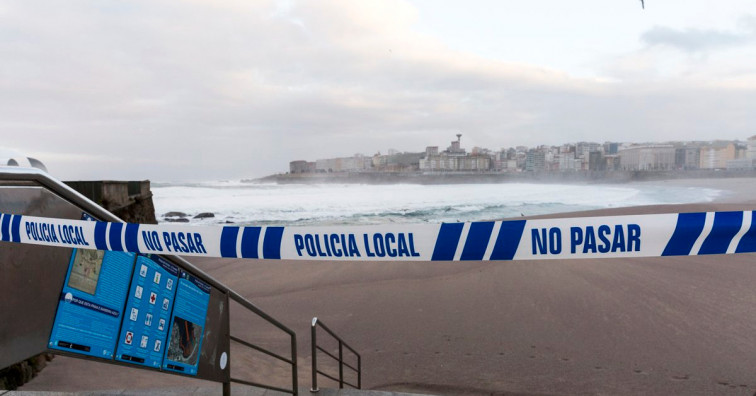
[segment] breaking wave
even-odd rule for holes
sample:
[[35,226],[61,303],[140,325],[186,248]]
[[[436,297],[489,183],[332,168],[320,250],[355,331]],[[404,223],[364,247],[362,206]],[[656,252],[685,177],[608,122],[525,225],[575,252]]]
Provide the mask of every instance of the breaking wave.
[[184,212],[190,218],[201,212],[213,212],[215,217],[190,221],[195,224],[210,224],[233,223],[241,225],[311,225],[413,223],[429,223],[490,220],[515,217],[606,208],[661,204],[711,202],[721,194],[720,190],[704,188],[675,187],[647,185],[572,185],[516,183],[498,184],[408,185],[359,185],[355,184],[287,185],[246,183],[234,181],[184,184],[153,184],[153,198],[159,221],[164,221],[164,214],[171,211]]

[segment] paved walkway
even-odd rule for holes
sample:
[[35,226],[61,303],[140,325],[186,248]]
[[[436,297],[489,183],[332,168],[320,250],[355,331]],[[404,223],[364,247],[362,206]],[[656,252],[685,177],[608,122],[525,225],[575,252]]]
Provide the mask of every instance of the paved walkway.
[[[160,388],[133,390],[121,389],[116,389],[96,391],[76,392],[25,391],[4,391],[0,390],[0,396],[83,396],[106,395],[149,396],[177,396],[190,395],[194,396],[217,395],[222,395],[221,386],[212,388],[206,387],[182,387]],[[307,396],[412,396],[416,394],[380,391],[345,389],[322,389],[316,393],[311,393],[308,388],[300,388],[300,396]],[[285,396],[289,394],[257,388],[242,386],[232,386],[232,396]]]

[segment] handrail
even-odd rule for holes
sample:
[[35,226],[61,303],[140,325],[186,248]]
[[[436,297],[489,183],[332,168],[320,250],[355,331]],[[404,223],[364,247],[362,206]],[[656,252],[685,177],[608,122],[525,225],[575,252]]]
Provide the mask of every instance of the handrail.
[[[345,384],[357,389],[361,389],[361,355],[355,349],[350,346],[337,335],[321,321],[316,317],[314,317],[311,324],[312,380],[312,385],[310,392],[319,392],[317,381],[317,375],[319,374],[323,376],[339,383],[339,388],[343,389]],[[317,369],[317,353],[318,349],[339,363],[339,372],[338,379],[333,376],[326,373],[322,372]],[[335,339],[338,341],[338,357],[317,345],[317,327],[319,326]],[[357,357],[357,369],[343,361],[343,348],[345,347]],[[344,381],[343,369],[345,366],[357,373],[357,385]]]
[[234,291],[228,290],[228,298],[242,305],[242,306],[288,334],[291,339],[291,359],[284,357],[264,348],[229,334],[229,339],[246,347],[260,352],[284,362],[290,365],[292,369],[292,375],[291,379],[292,389],[285,389],[269,385],[229,377],[229,382],[223,384],[223,396],[230,396],[230,382],[267,389],[290,394],[297,396],[298,392],[297,350],[296,333],[269,315]]
[[[291,338],[291,358],[289,359],[228,334],[228,345],[231,341],[238,342],[244,346],[271,356],[287,363],[292,366],[292,389],[290,390],[229,377],[227,381],[222,382],[224,396],[231,395],[230,383],[234,382],[246,385],[264,388],[298,396],[297,345],[295,332],[287,327],[235,292],[180,256],[171,256],[170,260],[180,264],[184,268],[197,275],[210,285],[226,295],[229,301],[235,301],[248,310],[287,333]],[[124,222],[122,220],[89,199],[71,187],[60,181],[55,179],[45,172],[35,168],[3,167],[0,171],[2,181],[21,183],[31,182],[52,192],[62,199],[80,208],[99,220],[111,222]],[[57,354],[66,355],[64,351],[53,351]],[[231,365],[229,349],[229,365]],[[120,364],[115,361],[111,364]],[[71,355],[77,358],[81,356]],[[230,329],[230,322],[227,327]]]

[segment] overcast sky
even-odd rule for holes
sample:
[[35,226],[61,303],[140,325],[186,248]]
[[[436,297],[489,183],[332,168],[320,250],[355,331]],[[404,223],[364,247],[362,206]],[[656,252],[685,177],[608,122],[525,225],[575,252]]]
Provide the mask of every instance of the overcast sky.
[[429,145],[444,147],[461,132],[463,147],[503,147],[576,142],[744,139],[756,133],[756,0],[646,0],[645,11],[638,0],[536,0],[518,1],[356,0],[268,1],[263,0],[127,1],[112,0],[64,1],[11,0],[0,2],[0,147],[15,149],[44,161],[53,175],[63,179],[150,179],[156,181],[238,179],[288,171],[288,161],[385,152],[390,148],[419,152]]

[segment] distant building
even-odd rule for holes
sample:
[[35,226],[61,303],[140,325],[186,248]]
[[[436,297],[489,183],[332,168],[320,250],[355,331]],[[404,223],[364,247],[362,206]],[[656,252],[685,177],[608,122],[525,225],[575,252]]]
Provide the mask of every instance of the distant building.
[[310,172],[309,164],[311,164],[306,161],[302,160],[299,160],[295,161],[291,161],[290,164],[290,174],[306,173]]
[[604,144],[604,154],[607,155],[613,155],[618,153],[619,147],[619,143],[607,142],[605,143]]
[[736,146],[734,142],[722,141],[717,141],[700,148],[700,163],[699,167],[702,169],[726,169],[728,160],[729,161],[736,159]]
[[631,171],[666,170],[670,170],[675,168],[675,148],[671,145],[642,145],[640,146],[635,146],[619,151],[618,154],[620,158],[620,166],[621,170]]
[[395,172],[407,172],[419,170],[419,163],[424,154],[425,153],[397,153],[388,156],[386,163],[386,171]]
[[457,134],[457,140],[451,142],[451,145],[443,152],[439,153],[437,146],[430,146],[426,148],[424,158],[419,159],[419,169],[422,171],[482,171],[492,169],[492,160],[490,155],[486,154],[467,154],[465,149],[461,147],[461,134]]
[[746,158],[739,158],[741,159],[730,160],[726,162],[726,170],[746,170],[753,169],[753,160]]
[[620,158],[618,154],[612,154],[610,155],[606,155],[604,156],[605,168],[607,170],[615,171],[621,169]]
[[446,151],[448,155],[464,155],[466,154],[465,149],[461,148],[461,134],[457,134],[457,140],[451,142],[451,146],[448,147]]
[[576,160],[574,151],[570,152],[566,152],[560,153],[558,159],[557,157],[558,169],[561,171],[575,171],[580,169],[580,161]]
[[576,146],[576,158],[583,158],[587,159],[590,152],[593,152],[603,150],[603,146],[598,143],[590,142],[579,142]]
[[756,135],[752,136],[747,139],[747,147],[746,158],[753,160],[756,160]]
[[675,165],[676,169],[691,170],[699,169],[700,165],[700,155],[701,149],[699,145],[695,144],[687,144],[683,146],[675,148]]
[[316,160],[316,172],[360,172],[370,170],[373,166],[372,158],[359,154],[352,157],[321,159]]
[[606,169],[606,166],[602,152],[598,151],[593,151],[589,153],[589,170],[594,171],[602,171]]
[[531,172],[538,171],[542,171],[546,169],[546,156],[544,151],[536,149],[532,149],[527,152],[526,156],[525,165],[525,171]]

